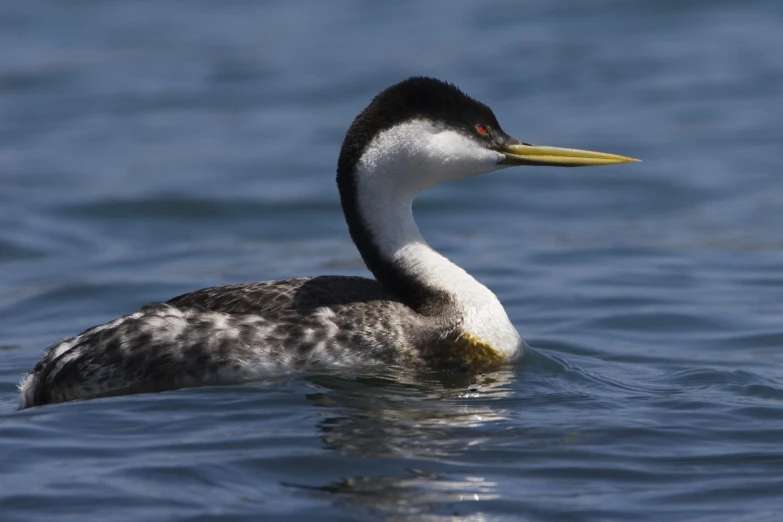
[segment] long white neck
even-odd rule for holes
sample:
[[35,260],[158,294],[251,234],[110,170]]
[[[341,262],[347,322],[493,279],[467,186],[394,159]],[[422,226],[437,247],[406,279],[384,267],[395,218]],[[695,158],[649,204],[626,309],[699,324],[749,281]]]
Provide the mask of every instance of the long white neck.
[[[407,279],[448,295],[455,306],[464,331],[486,343],[509,358],[517,354],[521,344],[521,339],[496,296],[464,270],[431,248],[421,234],[412,214],[412,204],[415,196],[429,184],[425,175],[416,172],[417,168],[425,167],[418,156],[405,149],[405,137],[385,135],[380,146],[370,146],[356,166],[356,196],[359,213],[379,257]],[[455,171],[453,164],[448,172],[453,176]],[[493,158],[493,170],[497,161]]]

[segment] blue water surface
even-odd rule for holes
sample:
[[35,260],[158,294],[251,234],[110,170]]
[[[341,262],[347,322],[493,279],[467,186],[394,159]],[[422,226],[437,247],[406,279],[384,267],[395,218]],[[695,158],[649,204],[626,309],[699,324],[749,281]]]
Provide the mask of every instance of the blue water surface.
[[[783,521],[783,179],[780,167],[783,136],[783,11],[775,1],[621,1],[617,0],[321,2],[51,0],[0,4],[0,521],[202,521],[311,520]],[[645,163],[593,169],[518,168],[438,188],[421,198],[415,212],[430,243],[494,290],[531,348],[522,362],[476,378],[438,373],[413,380],[354,374],[288,376],[244,386],[205,388],[59,404],[17,412],[17,382],[50,343],[153,302],[211,285],[319,274],[368,274],[348,237],[334,183],[337,152],[350,121],[380,89],[416,73],[447,79],[493,107],[505,131],[525,141],[606,151],[643,158]]]

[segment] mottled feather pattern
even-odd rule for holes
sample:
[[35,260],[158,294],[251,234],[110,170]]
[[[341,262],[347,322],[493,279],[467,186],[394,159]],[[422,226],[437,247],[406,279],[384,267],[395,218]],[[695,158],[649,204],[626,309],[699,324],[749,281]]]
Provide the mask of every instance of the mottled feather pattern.
[[[417,314],[384,291],[376,281],[361,278],[320,277],[209,288],[180,296],[167,303],[154,304],[104,325],[95,327],[51,347],[22,384],[22,407],[111,394],[156,391],[201,385],[242,382],[304,370],[406,364],[432,358],[431,350],[443,342],[442,324]],[[351,299],[360,294],[361,302]]]

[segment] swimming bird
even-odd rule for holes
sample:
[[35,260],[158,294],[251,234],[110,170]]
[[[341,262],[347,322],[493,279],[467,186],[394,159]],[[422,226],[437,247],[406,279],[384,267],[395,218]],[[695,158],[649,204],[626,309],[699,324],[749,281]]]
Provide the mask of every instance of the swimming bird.
[[193,386],[235,383],[295,372],[343,368],[356,369],[376,365],[478,371],[519,358],[524,342],[494,293],[425,242],[413,217],[412,202],[418,194],[436,185],[513,166],[593,166],[625,163],[637,160],[614,154],[527,144],[505,134],[491,109],[450,84],[433,78],[413,77],[385,89],[357,116],[347,132],[338,158],[337,181],[342,208],[353,240],[373,278],[324,276],[213,287],[191,292],[139,310],[52,345],[20,384],[20,408],[102,396],[160,391]]

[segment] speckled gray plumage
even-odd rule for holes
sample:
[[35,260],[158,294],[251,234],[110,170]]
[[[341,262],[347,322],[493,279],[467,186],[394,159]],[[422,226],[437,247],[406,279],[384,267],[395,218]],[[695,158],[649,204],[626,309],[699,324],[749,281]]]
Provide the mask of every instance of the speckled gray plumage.
[[380,364],[399,365],[425,361],[428,353],[439,345],[453,328],[445,328],[443,315],[436,319],[418,315],[372,280],[358,277],[318,277],[208,288],[183,295],[164,303],[149,305],[136,312],[53,345],[27,377],[29,394],[21,400],[24,407],[105,395],[159,391],[191,386],[245,381],[303,370],[347,367],[358,368]]

